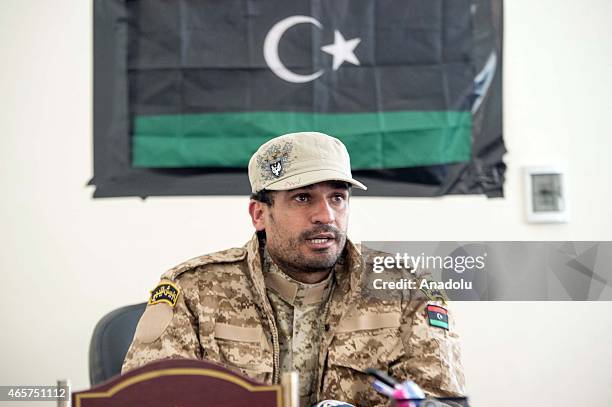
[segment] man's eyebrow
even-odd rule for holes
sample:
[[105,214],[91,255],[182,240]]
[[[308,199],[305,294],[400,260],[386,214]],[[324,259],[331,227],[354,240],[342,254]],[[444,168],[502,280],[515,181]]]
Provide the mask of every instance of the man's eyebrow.
[[290,192],[292,193],[295,192],[302,190],[312,190],[314,187],[314,185],[310,184],[312,185],[308,185],[301,187],[296,188],[289,191]]
[[331,182],[330,185],[332,188],[337,189],[341,189],[348,190],[350,185],[345,182],[341,181],[337,181],[335,182]]
[[[341,181],[331,181],[333,182],[329,182],[329,184],[332,188],[337,189],[348,190],[350,187],[348,183]],[[304,190],[310,190],[314,189],[315,185],[316,184],[312,184],[296,188],[288,191],[292,193],[298,192]]]

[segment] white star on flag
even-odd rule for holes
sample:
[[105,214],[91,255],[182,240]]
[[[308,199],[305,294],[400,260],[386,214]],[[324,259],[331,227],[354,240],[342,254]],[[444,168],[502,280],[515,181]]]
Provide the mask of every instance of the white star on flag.
[[333,56],[333,71],[338,70],[344,61],[346,61],[359,66],[360,62],[354,54],[354,50],[360,42],[361,38],[356,38],[346,41],[342,34],[337,30],[334,31],[334,43],[332,44],[321,47],[321,50]]

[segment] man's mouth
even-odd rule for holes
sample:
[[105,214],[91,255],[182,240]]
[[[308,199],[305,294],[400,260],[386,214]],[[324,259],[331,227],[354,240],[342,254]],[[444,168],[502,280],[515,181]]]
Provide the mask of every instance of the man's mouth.
[[333,234],[324,233],[326,234],[319,234],[310,237],[306,239],[307,241],[313,248],[322,249],[329,247],[334,243],[335,237]]
[[310,239],[309,238],[310,242],[317,244],[320,243],[324,243],[330,240],[331,239],[325,238],[322,238],[318,239]]

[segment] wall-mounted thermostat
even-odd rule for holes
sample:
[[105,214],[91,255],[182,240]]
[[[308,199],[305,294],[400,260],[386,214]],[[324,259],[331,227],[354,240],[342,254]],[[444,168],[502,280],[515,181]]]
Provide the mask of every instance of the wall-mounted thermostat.
[[564,223],[569,221],[569,217],[566,182],[564,170],[560,167],[556,166],[535,166],[533,167],[524,167],[525,198],[526,202],[527,221],[531,223]]

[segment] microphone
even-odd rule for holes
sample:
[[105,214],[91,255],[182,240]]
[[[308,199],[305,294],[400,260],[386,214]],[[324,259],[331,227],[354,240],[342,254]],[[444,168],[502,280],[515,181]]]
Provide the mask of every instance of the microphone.
[[[377,369],[369,368],[365,370],[368,375],[373,376],[376,380],[371,384],[375,390],[380,393],[395,401],[395,405],[398,407],[415,407],[421,405],[416,401],[425,399],[425,395],[424,393],[417,384],[410,380],[400,383],[386,373]],[[433,406],[427,406],[430,407],[438,407],[434,404]]]
[[349,403],[343,401],[335,400],[325,400],[316,404],[314,407],[355,407],[355,406]]

